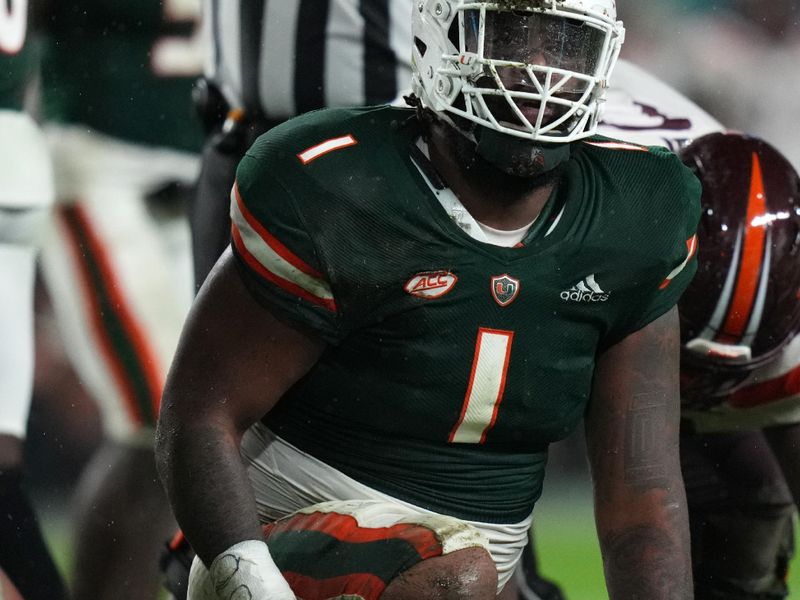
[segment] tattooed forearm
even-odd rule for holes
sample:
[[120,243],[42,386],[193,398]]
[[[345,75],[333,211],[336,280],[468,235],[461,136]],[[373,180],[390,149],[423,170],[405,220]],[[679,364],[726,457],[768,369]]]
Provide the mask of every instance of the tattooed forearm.
[[613,600],[654,599],[667,600],[692,598],[691,571],[688,530],[688,517],[679,459],[679,429],[680,407],[678,378],[679,360],[679,340],[677,316],[673,311],[606,351],[598,361],[591,405],[586,418],[587,439],[595,493],[595,513],[610,595]]
[[668,424],[668,408],[663,392],[652,392],[634,395],[628,412],[624,448],[624,475],[626,482],[632,485],[650,487],[661,487],[665,485],[667,466],[664,461],[667,455],[664,431]]
[[608,534],[601,540],[605,549],[605,563],[610,597],[631,600],[651,600],[656,598],[666,600],[684,600],[691,597],[691,583],[686,570],[681,548],[677,547],[672,537],[659,528],[643,525],[639,525],[621,531]]

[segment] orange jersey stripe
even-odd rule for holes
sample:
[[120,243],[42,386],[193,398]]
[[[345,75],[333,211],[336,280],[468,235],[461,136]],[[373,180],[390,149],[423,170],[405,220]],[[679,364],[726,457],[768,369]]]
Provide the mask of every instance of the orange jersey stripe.
[[130,420],[139,425],[143,424],[144,418],[136,401],[134,388],[121,361],[114,350],[113,345],[106,332],[99,300],[91,283],[92,279],[87,266],[83,258],[83,253],[77,233],[73,228],[66,216],[67,211],[71,211],[77,217],[76,210],[77,206],[72,207],[60,207],[58,210],[63,227],[70,239],[69,250],[72,258],[72,262],[78,269],[82,292],[88,307],[87,317],[102,355],[111,372],[112,377],[121,391],[121,395]]
[[305,262],[293,253],[279,240],[267,231],[265,227],[250,213],[242,199],[238,187],[238,183],[234,183],[234,193],[238,208],[245,219],[250,226],[272,250],[287,262],[302,272],[312,277],[319,279],[323,279],[323,274]]
[[326,534],[342,542],[355,543],[362,543],[387,540],[393,538],[400,539],[412,545],[422,560],[441,555],[442,547],[434,532],[426,527],[412,523],[401,523],[385,527],[362,527],[353,515],[334,512],[320,512],[304,513],[300,512],[290,517],[261,527],[267,537],[274,534],[289,531],[315,531]]
[[269,270],[254,256],[249,252],[235,223],[232,223],[231,231],[233,242],[237,251],[251,269],[255,271],[265,279],[280,287],[291,294],[304,299],[316,305],[323,307],[332,312],[336,312],[336,305],[334,300],[330,299],[322,298],[311,293],[294,283],[279,276]]
[[78,217],[85,225],[87,235],[93,247],[96,258],[104,279],[108,282],[108,293],[116,309],[117,315],[124,327],[130,341],[134,348],[147,382],[148,388],[151,392],[151,404],[153,411],[153,415],[157,418],[164,381],[164,375],[161,371],[159,361],[144,332],[142,325],[137,321],[132,312],[127,299],[123,297],[121,292],[122,288],[115,273],[109,253],[92,227],[88,216],[83,208],[78,205],[75,209]]

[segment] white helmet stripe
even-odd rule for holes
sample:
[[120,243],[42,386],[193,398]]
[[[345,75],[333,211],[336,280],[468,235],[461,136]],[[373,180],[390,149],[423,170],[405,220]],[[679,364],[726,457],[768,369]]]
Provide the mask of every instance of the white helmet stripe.
[[712,339],[720,329],[728,306],[731,301],[736,279],[742,248],[742,243],[744,235],[744,229],[740,228],[738,232],[733,254],[727,275],[717,304],[709,322],[698,337],[704,339]]
[[759,328],[763,314],[764,306],[767,292],[771,259],[772,243],[771,245],[772,233],[772,228],[767,228],[766,232],[765,251],[762,264],[759,286],[750,318],[741,344],[747,346],[751,346]]

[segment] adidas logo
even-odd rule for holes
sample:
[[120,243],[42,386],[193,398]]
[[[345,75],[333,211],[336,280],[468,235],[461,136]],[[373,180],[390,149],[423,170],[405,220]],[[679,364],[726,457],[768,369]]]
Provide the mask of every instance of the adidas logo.
[[594,274],[590,274],[581,281],[567,290],[562,291],[560,295],[561,299],[565,301],[582,302],[604,302],[608,300],[610,294],[602,290],[596,282],[594,278]]

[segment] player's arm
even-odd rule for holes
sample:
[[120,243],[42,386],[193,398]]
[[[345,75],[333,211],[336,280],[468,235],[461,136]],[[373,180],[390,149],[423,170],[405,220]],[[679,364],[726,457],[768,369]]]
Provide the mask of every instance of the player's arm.
[[596,522],[609,595],[612,600],[635,598],[682,600],[693,597],[687,508],[679,458],[679,329],[677,309],[673,308],[651,323],[604,351],[598,358],[591,401],[586,420],[587,443],[594,488]]
[[189,315],[165,386],[157,435],[156,455],[159,471],[178,522],[200,558],[208,567],[223,552],[244,540],[262,540],[254,499],[239,452],[240,441],[245,430],[271,409],[289,387],[314,365],[324,349],[324,343],[275,318],[246,288],[230,249],[225,253],[200,292]]

